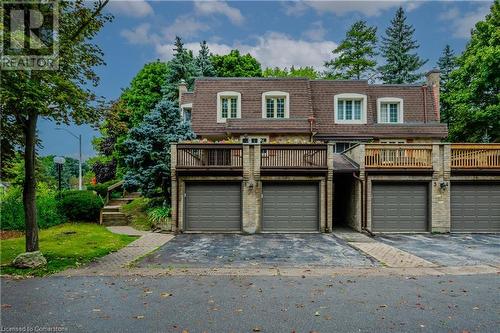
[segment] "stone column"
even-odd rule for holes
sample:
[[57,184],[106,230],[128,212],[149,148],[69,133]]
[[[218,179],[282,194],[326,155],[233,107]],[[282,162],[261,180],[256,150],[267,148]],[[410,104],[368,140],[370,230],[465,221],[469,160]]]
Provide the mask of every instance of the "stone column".
[[242,194],[242,233],[253,234],[260,230],[261,212],[261,200],[262,188],[260,178],[260,161],[261,149],[260,145],[243,144],[243,171]]
[[450,204],[450,185],[451,163],[451,146],[448,144],[433,144],[432,155],[433,172],[432,176],[431,195],[431,231],[440,233],[449,232],[451,227]]
[[173,143],[170,147],[171,153],[171,220],[172,232],[177,232],[177,221],[178,213],[177,215],[178,205],[177,180],[176,168],[177,162],[177,144]]
[[334,143],[328,143],[327,148],[327,164],[328,172],[327,170],[326,189],[326,225],[325,232],[332,232],[333,226],[333,209],[336,209],[333,205],[334,195],[334,179],[333,181],[334,173],[333,161],[334,147]]

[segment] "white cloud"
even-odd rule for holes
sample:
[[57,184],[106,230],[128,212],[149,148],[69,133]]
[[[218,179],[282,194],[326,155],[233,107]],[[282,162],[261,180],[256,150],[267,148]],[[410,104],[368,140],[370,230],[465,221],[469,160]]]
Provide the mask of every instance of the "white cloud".
[[451,30],[454,37],[461,38],[469,38],[471,30],[475,25],[479,21],[483,20],[490,11],[490,3],[487,3],[480,6],[476,6],[476,10],[461,13],[459,9],[455,7],[450,8],[449,10],[440,15],[440,19],[446,21],[450,22],[449,26]]
[[174,22],[170,25],[166,27],[161,30],[164,37],[168,40],[172,40],[176,36],[180,36],[184,38],[192,37],[197,35],[199,31],[201,31],[209,29],[208,25],[198,21],[194,17],[187,15],[183,15],[176,18]]
[[319,41],[323,40],[325,36],[327,31],[326,30],[323,26],[323,23],[320,21],[316,21],[311,25],[310,29],[307,30],[303,32],[303,36],[313,41]]
[[144,0],[111,0],[107,8],[114,14],[121,14],[126,16],[137,17],[145,17],[149,15],[153,14],[153,9],[149,3]]
[[226,2],[218,1],[197,1],[194,3],[195,11],[198,15],[207,16],[218,14],[225,16],[234,24],[239,25],[243,24],[244,18],[239,9],[229,6]]
[[[215,54],[226,54],[233,49],[239,49],[242,54],[249,53],[257,59],[264,67],[274,67],[309,66],[322,70],[325,61],[331,59],[331,51],[337,47],[336,43],[332,41],[308,41],[301,39],[294,39],[287,35],[276,32],[269,32],[264,35],[257,38],[255,44],[240,44],[236,43],[231,45],[227,44],[215,43],[207,42],[211,52]],[[172,58],[172,45],[168,44],[166,45],[157,45],[156,50],[161,58],[167,60]],[[186,47],[196,53],[199,49],[199,43],[186,43]]]
[[406,11],[412,11],[421,5],[424,1],[421,1],[387,0],[389,1],[371,0],[359,1],[355,0],[351,1],[342,1],[321,0],[317,1],[310,1],[287,3],[284,4],[285,8],[285,14],[293,16],[299,16],[305,13],[308,9],[312,9],[320,14],[325,13],[332,13],[341,16],[355,12],[359,13],[365,16],[377,16],[387,10],[401,6],[403,6]]
[[126,29],[122,30],[120,34],[131,44],[149,44],[154,43],[159,40],[159,36],[155,34],[150,33],[151,24],[147,23],[143,23],[134,29]]

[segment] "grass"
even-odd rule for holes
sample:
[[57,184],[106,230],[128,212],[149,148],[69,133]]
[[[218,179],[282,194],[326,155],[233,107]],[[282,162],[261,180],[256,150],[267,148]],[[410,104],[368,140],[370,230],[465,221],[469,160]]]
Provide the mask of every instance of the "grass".
[[152,224],[147,215],[147,211],[149,202],[149,199],[140,197],[135,199],[129,203],[121,207],[123,213],[127,214],[130,218],[131,222],[131,226],[138,230],[148,231],[152,229]]
[[109,253],[116,251],[136,239],[136,237],[114,234],[101,225],[85,223],[67,223],[46,229],[40,231],[39,235],[40,245],[40,249],[49,263],[44,267],[36,269],[20,269],[10,266],[13,259],[19,254],[25,252],[25,241],[24,237],[8,239],[0,241],[0,253],[1,273],[15,275],[30,275],[41,276],[55,273],[71,267],[76,267],[92,261]]

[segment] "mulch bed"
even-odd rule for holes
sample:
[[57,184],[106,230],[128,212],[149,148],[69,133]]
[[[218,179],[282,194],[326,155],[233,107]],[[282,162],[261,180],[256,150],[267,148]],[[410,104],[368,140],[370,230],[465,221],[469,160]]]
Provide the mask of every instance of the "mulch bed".
[[0,240],[4,240],[6,239],[22,237],[24,234],[24,233],[20,231],[5,230],[0,230]]

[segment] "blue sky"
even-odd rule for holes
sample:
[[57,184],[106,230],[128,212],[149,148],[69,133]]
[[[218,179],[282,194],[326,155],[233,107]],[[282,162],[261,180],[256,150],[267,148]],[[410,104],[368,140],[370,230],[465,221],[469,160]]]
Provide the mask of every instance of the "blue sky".
[[[419,55],[428,60],[425,69],[433,68],[447,42],[458,53],[463,50],[470,36],[470,29],[489,12],[490,1],[317,1],[313,2],[259,1],[146,1],[142,0],[128,1],[112,0],[107,9],[115,16],[114,21],[106,25],[97,37],[96,42],[104,52],[107,65],[96,69],[102,81],[95,90],[97,94],[111,100],[118,98],[121,92],[145,63],[156,59],[169,60],[172,55],[172,42],[176,34],[181,36],[187,47],[196,51],[201,40],[207,40],[212,53],[226,54],[232,47],[250,53],[260,61],[263,67],[272,66],[286,67],[311,65],[321,70],[324,61],[331,58],[331,51],[344,36],[346,31],[354,21],[361,19],[378,28],[379,37],[383,34],[398,6],[402,5],[407,12],[408,20],[415,28],[415,37],[420,44]],[[42,119],[39,123],[39,132],[43,146],[40,155],[54,154],[77,157],[77,141],[64,131],[56,131],[57,124]],[[74,126],[66,127],[76,134],[83,134],[83,157],[94,156],[91,139],[99,133],[88,126]]]

